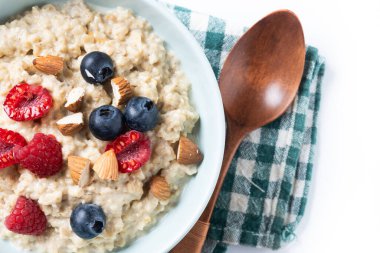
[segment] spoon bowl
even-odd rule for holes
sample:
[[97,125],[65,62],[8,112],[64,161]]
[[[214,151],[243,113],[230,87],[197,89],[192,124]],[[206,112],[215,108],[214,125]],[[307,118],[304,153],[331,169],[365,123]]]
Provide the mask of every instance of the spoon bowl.
[[206,238],[212,213],[233,156],[241,141],[248,133],[274,120],[284,113],[293,100],[298,90],[301,81],[304,65],[306,51],[302,26],[295,14],[287,10],[281,10],[273,13],[265,17],[257,23],[244,34],[235,45],[224,63],[219,82],[227,123],[227,135],[223,162],[218,181],[212,196],[206,208],[198,221],[189,233],[171,252],[176,253],[200,253]]
[[283,113],[295,97],[301,80],[305,57],[305,45],[303,33],[301,25],[297,17],[291,11],[279,11],[271,14],[264,18],[251,28],[242,36],[225,61],[219,80],[224,107],[228,120],[241,127],[252,130],[271,122]]

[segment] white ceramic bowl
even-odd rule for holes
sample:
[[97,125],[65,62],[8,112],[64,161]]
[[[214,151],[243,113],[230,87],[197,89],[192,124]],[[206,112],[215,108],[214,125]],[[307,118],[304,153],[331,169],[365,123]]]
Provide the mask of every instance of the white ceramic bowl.
[[[147,252],[162,253],[167,252],[184,237],[198,219],[210,198],[216,183],[219,173],[223,156],[225,136],[225,125],[223,108],[220,94],[217,83],[209,63],[200,47],[192,36],[179,20],[162,5],[152,0],[87,0],[87,3],[97,10],[104,11],[120,6],[132,9],[136,14],[145,18],[152,24],[156,33],[166,41],[167,48],[173,51],[180,60],[183,68],[192,85],[191,99],[200,115],[200,124],[196,134],[201,149],[204,153],[204,160],[199,168],[199,172],[186,186],[177,206],[161,219],[157,225],[144,236],[139,238],[129,246],[119,251],[123,253],[136,253]],[[59,1],[39,0],[11,0],[0,0],[0,19],[2,23],[10,17],[34,5]],[[21,249],[17,250],[8,242],[0,241],[0,252],[22,253]]]

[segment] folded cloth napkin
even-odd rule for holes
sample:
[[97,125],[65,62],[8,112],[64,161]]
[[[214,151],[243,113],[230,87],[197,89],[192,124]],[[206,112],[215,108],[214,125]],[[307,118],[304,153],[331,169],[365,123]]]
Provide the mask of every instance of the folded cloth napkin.
[[[317,131],[316,125],[321,95],[321,83],[324,72],[324,60],[318,53],[317,49],[310,46],[307,49],[305,67],[298,95],[285,114],[275,121],[249,134],[243,141],[233,159],[215,208],[211,221],[211,225],[203,252],[225,252],[228,244],[235,245],[240,244],[277,249],[295,237],[294,231],[304,214],[311,181],[314,153]],[[191,32],[204,50],[216,76],[218,78],[224,61],[231,48],[247,28],[235,27],[227,22],[218,18],[197,13],[178,6],[168,6]]]

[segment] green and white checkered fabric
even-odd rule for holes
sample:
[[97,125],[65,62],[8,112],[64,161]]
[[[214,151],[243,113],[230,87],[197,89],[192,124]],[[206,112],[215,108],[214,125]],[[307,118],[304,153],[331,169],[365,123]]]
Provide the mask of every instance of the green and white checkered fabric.
[[[311,181],[314,153],[317,131],[316,124],[321,94],[321,83],[324,72],[324,60],[319,55],[317,49],[309,46],[307,50],[306,61],[303,77],[298,95],[292,105],[281,118],[249,134],[243,141],[234,157],[221,191],[212,218],[208,239],[203,251],[216,253],[225,252],[228,244],[240,244],[277,249],[287,242],[291,241],[295,236],[294,232],[304,213]],[[231,48],[246,29],[234,26],[218,18],[197,13],[181,7],[168,6],[192,33],[204,50],[218,79],[224,61]]]

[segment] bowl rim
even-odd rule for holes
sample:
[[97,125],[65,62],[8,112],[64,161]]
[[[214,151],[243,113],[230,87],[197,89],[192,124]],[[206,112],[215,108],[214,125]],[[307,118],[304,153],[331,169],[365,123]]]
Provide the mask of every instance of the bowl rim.
[[[195,212],[190,220],[186,226],[180,226],[182,227],[181,231],[177,234],[173,238],[167,245],[162,252],[168,252],[177,244],[183,239],[192,228],[198,220],[206,207],[212,195],[218,179],[222,163],[224,152],[225,139],[226,133],[226,128],[225,117],[221,95],[217,81],[213,71],[204,51],[186,26],[162,3],[157,1],[145,0],[138,0],[144,2],[148,5],[152,6],[155,10],[160,12],[168,18],[171,22],[181,33],[190,44],[193,49],[196,50],[200,58],[202,65],[207,66],[209,73],[212,73],[213,79],[213,83],[207,84],[215,88],[215,98],[221,109],[221,113],[220,116],[215,124],[220,126],[218,130],[221,130],[221,136],[223,136],[222,144],[218,146],[221,151],[219,159],[215,165],[218,169],[218,174],[213,179],[210,183],[212,185],[206,195],[207,197],[199,206],[197,212]],[[145,19],[147,17],[141,16]],[[167,39],[161,38],[165,41]],[[170,210],[170,212],[174,210]]]
[[[204,51],[186,26],[171,12],[168,9],[164,4],[157,1],[143,0],[139,0],[146,3],[161,12],[169,18],[172,24],[176,26],[178,30],[182,32],[182,36],[186,38],[193,48],[198,53],[203,65],[208,67],[208,72],[212,73],[213,77],[213,83],[209,83],[215,88],[215,96],[220,109],[221,107],[221,112],[220,116],[215,124],[220,126],[219,129],[223,138],[222,143],[219,147],[221,151],[219,158],[215,165],[218,169],[218,174],[214,178],[211,183],[212,187],[210,187],[206,195],[207,197],[199,206],[198,211],[194,213],[190,223],[187,224],[171,243],[168,243],[168,245],[163,252],[168,252],[184,238],[192,228],[198,220],[206,207],[212,195],[216,185],[219,175],[224,155],[224,151],[226,134],[226,126],[224,109],[218,83],[212,68],[204,52]],[[165,41],[165,37],[161,39]]]

